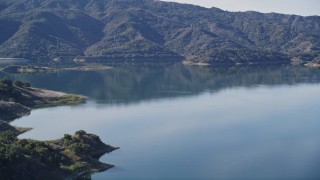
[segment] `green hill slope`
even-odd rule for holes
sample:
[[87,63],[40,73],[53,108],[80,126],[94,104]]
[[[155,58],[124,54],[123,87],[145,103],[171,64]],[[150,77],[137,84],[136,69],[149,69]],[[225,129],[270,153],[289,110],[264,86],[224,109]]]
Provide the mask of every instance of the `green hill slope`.
[[265,14],[256,12],[229,12],[214,8],[204,8],[198,6],[150,0],[36,0],[31,1],[27,0],[3,0],[0,4],[0,57],[19,57],[31,59],[43,62],[49,62],[56,58],[72,59],[76,57],[115,59],[162,59],[179,60],[184,59],[191,63],[203,62],[211,64],[260,63],[272,63],[279,62],[288,63],[292,61],[299,62],[307,62],[317,59],[320,55],[320,16],[305,17],[293,15],[287,15],[272,13]]

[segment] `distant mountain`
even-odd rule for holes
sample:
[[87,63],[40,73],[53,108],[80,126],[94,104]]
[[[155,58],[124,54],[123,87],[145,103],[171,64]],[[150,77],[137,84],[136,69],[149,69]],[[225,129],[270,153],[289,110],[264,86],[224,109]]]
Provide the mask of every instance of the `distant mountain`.
[[18,57],[32,59],[41,62],[63,59],[111,59],[115,60],[126,59],[141,59],[148,60],[155,59],[180,60],[184,59],[188,63],[228,64],[245,63],[252,63],[301,62],[318,61],[320,57],[320,16],[305,17],[293,15],[287,15],[272,13],[264,14],[256,12],[229,12],[214,8],[205,8],[198,6],[150,0],[0,0],[0,57]]

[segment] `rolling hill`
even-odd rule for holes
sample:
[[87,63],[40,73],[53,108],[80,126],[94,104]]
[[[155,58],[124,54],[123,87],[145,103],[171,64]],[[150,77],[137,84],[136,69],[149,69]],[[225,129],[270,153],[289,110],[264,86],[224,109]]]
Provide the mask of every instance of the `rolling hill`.
[[57,60],[87,59],[87,61],[98,59],[120,61],[124,59],[128,60],[163,61],[183,60],[188,63],[225,64],[286,63],[303,63],[320,60],[320,16],[305,17],[301,16],[270,13],[265,14],[257,12],[230,12],[221,10],[217,8],[208,8],[192,5],[158,1],[154,0],[14,0],[1,0],[0,5],[0,57],[14,57],[25,58],[45,63]]

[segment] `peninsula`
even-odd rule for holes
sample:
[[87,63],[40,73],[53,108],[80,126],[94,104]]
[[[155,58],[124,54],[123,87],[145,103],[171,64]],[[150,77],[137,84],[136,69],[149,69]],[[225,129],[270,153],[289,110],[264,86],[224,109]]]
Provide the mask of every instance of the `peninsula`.
[[36,108],[65,105],[72,105],[85,102],[86,97],[77,95],[36,88],[32,88],[29,83],[18,81],[14,81],[7,79],[2,79],[0,82],[0,179],[10,179],[14,180],[27,179],[51,179],[55,180],[66,179],[75,179],[87,174],[106,170],[113,167],[113,165],[103,163],[98,160],[103,154],[111,152],[118,149],[102,142],[98,136],[87,133],[82,130],[78,131],[73,135],[65,134],[63,138],[57,140],[47,141],[39,141],[28,139],[18,139],[18,135],[30,130],[32,128],[26,128],[14,127],[6,122],[29,114],[32,108]]
[[54,91],[43,89],[35,88],[31,87],[29,83],[18,81],[14,81],[7,79],[2,79],[0,82],[0,119],[5,120],[11,120],[30,114],[31,108],[37,108],[54,106],[69,105],[74,105],[82,103],[86,101],[86,97],[78,95],[70,94]]
[[98,160],[103,154],[111,152],[117,148],[104,144],[99,137],[81,130],[72,135],[65,134],[63,138],[52,141],[37,141],[29,139],[18,139],[17,136],[22,133],[28,130],[27,128],[19,128],[13,127],[0,119],[0,179],[7,179],[16,180],[25,179],[29,180],[46,179],[59,180],[68,178],[71,179],[75,179],[87,174],[106,170],[114,166],[104,163],[103,163]]

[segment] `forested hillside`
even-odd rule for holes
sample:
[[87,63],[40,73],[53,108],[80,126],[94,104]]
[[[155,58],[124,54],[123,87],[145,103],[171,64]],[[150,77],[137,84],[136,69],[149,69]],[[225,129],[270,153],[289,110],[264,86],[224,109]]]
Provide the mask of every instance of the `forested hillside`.
[[320,54],[320,16],[305,17],[293,15],[287,15],[272,13],[265,14],[256,12],[229,12],[214,8],[207,8],[191,5],[149,0],[8,0],[1,0],[0,5],[0,57],[20,57],[43,62],[62,59],[86,58],[90,59],[99,58],[120,60],[125,59],[141,59],[148,60],[152,59],[183,60],[193,63],[199,62],[213,64],[257,63],[294,62],[319,60]]

